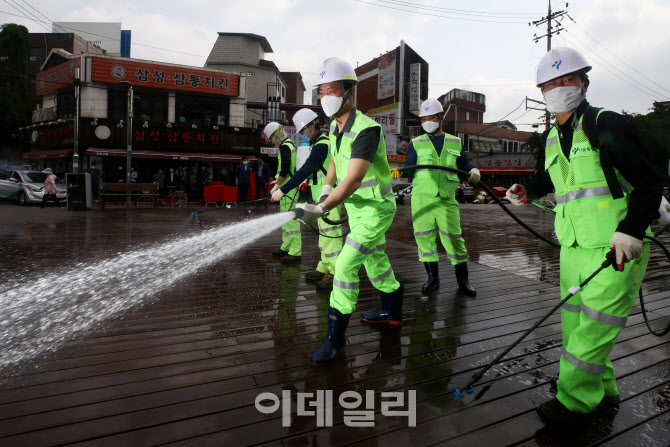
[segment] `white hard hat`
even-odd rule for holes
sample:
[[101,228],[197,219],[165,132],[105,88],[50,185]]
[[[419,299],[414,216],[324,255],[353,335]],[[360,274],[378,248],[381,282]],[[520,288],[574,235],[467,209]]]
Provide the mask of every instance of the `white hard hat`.
[[44,173],[53,174],[53,172],[51,168],[47,168],[42,171]]
[[296,112],[292,119],[297,131],[299,132],[305,127],[314,121],[318,116],[314,111],[308,108],[304,108]]
[[263,131],[267,139],[270,140],[271,136],[274,132],[280,125],[279,123],[275,122],[270,122],[265,126],[264,131]]
[[555,47],[543,56],[537,68],[537,86],[539,87],[543,84],[553,79],[581,70],[585,73],[591,70],[592,67],[581,53],[574,49],[566,47]]
[[421,104],[420,111],[420,117],[435,115],[444,111],[441,103],[437,100],[432,98],[428,98]]
[[319,76],[316,85],[319,85],[336,81],[351,81],[358,84],[357,76],[352,66],[344,60],[337,58],[328,58],[323,62],[319,72]]

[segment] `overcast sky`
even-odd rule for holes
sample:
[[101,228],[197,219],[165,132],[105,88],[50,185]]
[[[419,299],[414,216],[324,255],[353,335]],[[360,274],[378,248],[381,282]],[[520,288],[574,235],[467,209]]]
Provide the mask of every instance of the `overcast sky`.
[[[456,87],[484,93],[488,99],[485,121],[495,121],[512,112],[507,118],[518,124],[539,122],[540,111],[525,111],[525,104],[515,110],[526,96],[542,100],[534,81],[536,64],[546,51],[546,38],[534,44],[533,35],[544,35],[546,31],[527,24],[546,15],[548,2],[541,0],[508,0],[504,2],[488,0],[419,0],[344,0],[332,1],[310,0],[177,1],[75,0],[3,0],[0,4],[0,19],[4,22],[22,23],[32,32],[45,32],[43,25],[15,15],[31,12],[46,21],[36,10],[53,21],[121,21],[123,29],[132,29],[132,57],[197,66],[203,66],[219,32],[247,32],[266,36],[275,52],[267,55],[284,71],[301,71],[308,91],[324,58],[335,56],[343,58],[355,65],[363,63],[397,46],[402,39],[429,63],[431,97],[436,97]],[[561,21],[565,31],[552,39],[553,46],[571,46],[583,52],[593,65],[588,97],[592,104],[614,110],[647,114],[654,100],[670,100],[670,3],[666,0],[579,0],[569,3],[568,13],[577,23],[566,18]],[[551,2],[555,10],[566,10],[566,3]],[[142,45],[164,48],[172,51],[162,51]]]

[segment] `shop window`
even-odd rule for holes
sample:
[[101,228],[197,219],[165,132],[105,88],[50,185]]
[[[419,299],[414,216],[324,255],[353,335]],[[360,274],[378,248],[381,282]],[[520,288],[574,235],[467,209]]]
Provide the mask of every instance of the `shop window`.
[[167,121],[168,110],[168,96],[167,92],[159,92],[135,91],[134,110],[134,115],[141,121],[145,121],[163,123]]
[[75,109],[74,92],[64,92],[57,95],[57,119],[74,119]]
[[225,125],[228,114],[229,104],[228,98],[209,97],[190,95],[178,95],[176,97],[175,115],[178,122],[200,125]]
[[108,89],[108,118],[114,120],[127,120],[127,103],[128,94],[126,89]]

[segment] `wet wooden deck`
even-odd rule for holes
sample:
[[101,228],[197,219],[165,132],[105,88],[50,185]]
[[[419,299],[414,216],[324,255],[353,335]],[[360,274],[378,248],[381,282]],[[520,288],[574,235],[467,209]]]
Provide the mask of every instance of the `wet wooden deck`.
[[[387,238],[388,253],[398,279],[405,283],[404,325],[400,328],[366,326],[353,316],[349,328],[346,358],[318,369],[308,366],[308,358],[324,337],[329,294],[318,291],[302,277],[313,268],[317,254],[314,234],[303,233],[304,255],[300,266],[285,266],[268,255],[278,245],[279,233],[259,241],[236,258],[222,261],[157,297],[153,303],[131,309],[103,326],[72,337],[56,351],[0,372],[0,446],[94,445],[123,446],[183,445],[204,446],[274,445],[278,446],[335,445],[563,446],[567,445],[670,446],[670,337],[658,338],[648,334],[637,305],[611,354],[623,399],[619,409],[601,413],[584,432],[557,434],[546,429],[533,410],[549,397],[547,380],[557,374],[560,340],[559,314],[553,316],[477,383],[474,394],[459,401],[453,392],[558,301],[558,250],[534,239],[493,205],[463,207],[462,224],[471,259],[470,278],[479,293],[475,299],[457,294],[452,266],[441,262],[441,290],[426,297],[419,292],[426,273],[417,259],[408,207],[401,207]],[[122,250],[142,242],[162,240],[166,235],[187,234],[196,225],[184,210],[111,210],[80,213],[53,210],[50,226],[30,217],[0,220],[0,241],[6,250],[0,259],[0,273],[37,270],[34,257],[22,259],[20,253],[37,254],[44,247],[70,264],[104,259],[111,250]],[[295,400],[291,427],[283,427],[281,410],[269,415],[258,412],[254,404],[259,393],[306,392],[331,389],[336,398],[344,391],[376,392],[374,428],[346,427],[341,406],[334,404],[332,428],[318,428],[314,416],[295,417]],[[651,319],[657,327],[667,324],[670,313],[670,270],[658,250],[654,250],[644,286]],[[407,418],[382,416],[378,400],[380,392],[416,390],[417,428],[407,428]],[[552,216],[528,207],[519,214],[534,227],[550,235]],[[357,312],[377,308],[379,295],[365,278],[362,282]],[[240,219],[240,210],[222,210],[200,216],[200,226]]]

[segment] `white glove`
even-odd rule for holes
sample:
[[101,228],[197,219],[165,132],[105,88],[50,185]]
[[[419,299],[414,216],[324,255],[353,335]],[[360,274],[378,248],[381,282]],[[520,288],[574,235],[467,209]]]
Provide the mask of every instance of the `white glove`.
[[305,211],[304,212],[303,216],[298,219],[301,223],[307,224],[315,222],[324,215],[324,213],[319,205],[315,205],[304,203],[300,203],[295,206]]
[[519,184],[515,184],[506,191],[506,198],[512,203],[517,206],[524,205],[527,201],[527,192],[523,186]]
[[319,203],[323,202],[330,194],[333,188],[333,187],[327,184],[323,186],[319,196]]
[[283,193],[281,189],[276,189],[275,191],[273,187],[274,192],[272,192],[272,197],[271,201],[274,203],[279,202],[285,194]]
[[270,194],[274,194],[274,192],[278,190],[279,186],[280,185],[277,185],[275,181],[274,183],[273,181],[274,185],[270,191]]
[[615,249],[616,253],[616,261],[617,270],[622,271],[624,270],[624,263],[637,258],[641,255],[642,249],[642,240],[636,238],[621,232],[615,232],[610,241],[610,245],[612,249]]
[[670,223],[670,204],[663,196],[662,198],[661,204],[659,208],[660,217],[658,220],[658,225],[664,226]]
[[469,172],[470,176],[468,180],[469,183],[476,184],[480,182],[481,176],[479,169],[475,168],[472,168]]

